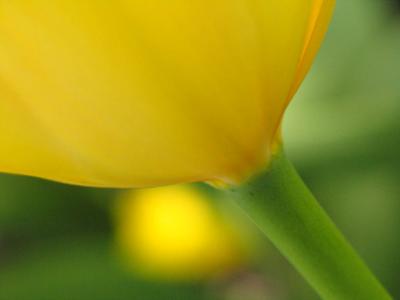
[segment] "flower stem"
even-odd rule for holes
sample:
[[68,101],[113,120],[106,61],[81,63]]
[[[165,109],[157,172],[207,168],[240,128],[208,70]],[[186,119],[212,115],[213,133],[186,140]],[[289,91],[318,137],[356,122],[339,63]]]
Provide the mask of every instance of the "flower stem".
[[239,187],[232,189],[233,193],[239,204],[255,223],[262,230],[319,294],[323,299],[342,300],[379,300],[392,299],[345,239],[315,199],[283,152],[281,150],[273,159],[269,168],[266,172]]

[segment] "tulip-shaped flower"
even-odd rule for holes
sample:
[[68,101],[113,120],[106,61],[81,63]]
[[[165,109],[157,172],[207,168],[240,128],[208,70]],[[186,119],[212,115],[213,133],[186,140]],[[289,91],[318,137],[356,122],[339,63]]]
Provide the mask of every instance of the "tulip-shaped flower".
[[333,1],[287,0],[214,1],[150,0],[116,1],[112,4],[104,1],[34,0],[0,1],[0,171],[27,174],[76,184],[121,187],[137,187],[193,181],[239,182],[264,167],[270,159],[273,145],[279,137],[278,129],[283,112],[299,83],[303,78],[320,43],[328,23]]
[[[360,285],[372,286],[364,289],[375,299],[382,299],[382,290],[349,247],[345,246],[328,219],[314,202],[311,209],[302,207],[302,213],[318,214],[322,220],[308,216],[316,228],[308,227],[291,209],[284,218],[286,198],[298,199],[292,203],[302,203],[302,198],[311,198],[307,193],[295,192],[297,186],[289,179],[294,177],[280,154],[280,123],[285,109],[308,70],[324,36],[335,0],[118,0],[114,1],[74,0],[0,0],[0,171],[34,176],[81,185],[113,187],[144,187],[185,182],[204,181],[236,186],[248,183],[235,194],[260,193],[250,206],[242,205],[254,219],[324,297],[334,299],[366,299]],[[254,176],[263,173],[274,178],[267,181],[262,191],[252,185]],[[350,279],[342,273],[348,270],[358,270],[363,274]],[[325,236],[334,236],[330,245],[317,244]],[[347,258],[340,264],[333,258],[332,251]],[[346,248],[342,252],[336,249],[325,252],[330,247]],[[293,229],[305,233],[293,237]],[[315,244],[303,240],[311,239]]]

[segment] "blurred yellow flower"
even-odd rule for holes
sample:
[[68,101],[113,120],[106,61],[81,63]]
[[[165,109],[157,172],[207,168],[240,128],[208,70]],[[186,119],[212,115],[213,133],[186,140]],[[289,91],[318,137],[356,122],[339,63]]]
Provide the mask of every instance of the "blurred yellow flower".
[[283,112],[309,68],[326,30],[334,0],[167,0],[102,1],[86,0],[14,0],[0,2],[0,171],[38,176],[64,182],[97,186],[134,187],[197,181],[237,182],[257,171],[268,162],[279,134],[278,130]]
[[117,242],[121,251],[131,266],[147,275],[172,279],[198,279],[214,275],[220,275],[244,264],[248,257],[250,249],[244,237],[234,228],[233,224],[222,218],[215,209],[208,202],[206,196],[192,188],[185,186],[171,186],[167,187],[142,190],[136,192],[132,191],[123,195],[118,203],[116,214],[116,231]]

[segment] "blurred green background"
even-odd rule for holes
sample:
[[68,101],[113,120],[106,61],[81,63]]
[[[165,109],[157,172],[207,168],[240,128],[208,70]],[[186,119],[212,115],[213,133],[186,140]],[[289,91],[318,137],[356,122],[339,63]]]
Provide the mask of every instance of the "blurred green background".
[[[330,31],[313,69],[289,109],[284,122],[285,148],[303,177],[322,204],[370,267],[394,296],[400,298],[400,187],[400,1],[388,0],[338,0],[335,17]],[[316,295],[284,259],[258,232],[228,201],[220,200],[224,204],[217,209],[233,210],[251,236],[263,240],[257,245],[259,252],[267,253],[262,259],[258,254],[231,273],[195,281],[179,281],[152,279],[126,267],[116,248],[114,239],[115,229],[113,209],[117,191],[80,188],[24,177],[0,175],[0,300],[41,300],[170,299],[244,300],[261,299],[285,300],[318,299]]]

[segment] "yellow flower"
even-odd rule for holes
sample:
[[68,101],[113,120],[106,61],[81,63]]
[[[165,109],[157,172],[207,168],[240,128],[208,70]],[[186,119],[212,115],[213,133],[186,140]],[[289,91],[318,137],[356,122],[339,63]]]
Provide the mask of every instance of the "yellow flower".
[[0,171],[37,176],[70,183],[98,186],[133,187],[196,181],[235,183],[256,172],[268,162],[279,135],[278,130],[283,112],[308,70],[320,44],[330,18],[334,0],[131,0],[102,1],[86,0],[15,0],[0,2]]
[[168,187],[140,190],[136,192],[131,191],[123,195],[118,203],[116,214],[117,227],[116,234],[119,248],[131,266],[148,276],[165,277],[172,279],[198,279],[227,272],[241,265],[246,261],[249,249],[243,246],[247,243],[230,221],[223,218],[211,205],[206,196],[192,188],[185,186],[168,186]]

